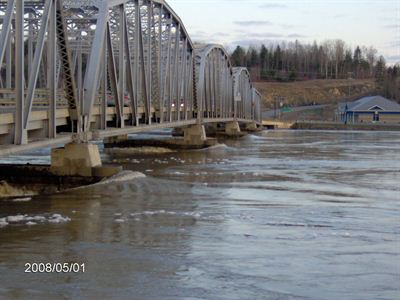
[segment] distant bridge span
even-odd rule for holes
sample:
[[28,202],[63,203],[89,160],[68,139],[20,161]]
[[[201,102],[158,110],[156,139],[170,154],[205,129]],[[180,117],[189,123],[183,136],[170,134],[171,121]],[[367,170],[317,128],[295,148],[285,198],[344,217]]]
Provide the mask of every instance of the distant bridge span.
[[225,49],[218,45],[194,45],[179,17],[164,0],[0,0],[0,156],[35,148],[70,142],[73,136],[88,140],[145,131],[157,128],[178,127],[209,123],[237,122],[261,124],[261,96],[252,85],[248,71],[244,68],[233,68]]

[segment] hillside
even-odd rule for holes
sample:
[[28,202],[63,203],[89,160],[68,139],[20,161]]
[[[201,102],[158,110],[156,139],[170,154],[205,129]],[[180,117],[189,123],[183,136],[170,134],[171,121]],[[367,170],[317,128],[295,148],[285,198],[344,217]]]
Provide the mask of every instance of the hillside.
[[371,79],[353,79],[349,80],[316,80],[292,82],[288,83],[274,82],[255,82],[254,85],[263,96],[264,110],[274,109],[274,100],[276,96],[283,96],[283,101],[285,106],[299,106],[317,104],[335,104],[346,99],[352,100],[375,92],[376,88],[375,80]]

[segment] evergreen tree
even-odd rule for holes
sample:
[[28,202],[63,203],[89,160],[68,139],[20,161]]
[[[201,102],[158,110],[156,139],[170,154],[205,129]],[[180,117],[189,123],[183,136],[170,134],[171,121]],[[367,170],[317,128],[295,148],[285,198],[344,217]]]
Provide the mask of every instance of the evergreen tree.
[[353,60],[354,68],[357,77],[358,77],[360,72],[360,67],[362,58],[362,54],[361,50],[359,46],[357,46],[354,52]]
[[246,55],[245,51],[242,47],[238,46],[237,46],[231,56],[231,61],[233,66],[245,66],[246,64]]
[[357,46],[354,52],[353,61],[355,65],[356,63],[356,65],[361,63],[362,55],[362,54],[361,50],[359,46]]
[[275,50],[274,55],[274,69],[277,70],[281,70],[282,68],[282,56],[281,49],[280,45],[278,45]]
[[344,66],[344,70],[346,77],[352,77],[353,73],[352,75],[353,65],[353,61],[352,54],[350,49],[349,49],[345,51]]
[[254,67],[259,66],[259,56],[258,51],[254,48],[250,47],[248,51],[246,57],[247,55],[247,67],[251,68]]
[[385,79],[385,75],[386,63],[384,58],[382,57],[384,56],[380,56],[377,62],[375,72],[375,78],[378,83],[383,83]]
[[268,52],[268,51],[264,44],[261,46],[260,55],[260,63],[262,72],[267,70]]

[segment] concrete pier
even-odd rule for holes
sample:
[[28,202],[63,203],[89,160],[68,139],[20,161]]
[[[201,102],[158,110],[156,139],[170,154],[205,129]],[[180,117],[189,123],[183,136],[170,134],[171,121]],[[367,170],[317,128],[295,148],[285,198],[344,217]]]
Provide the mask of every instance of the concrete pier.
[[55,175],[60,176],[70,176],[93,177],[108,177],[114,175],[120,171],[121,167],[107,166],[102,166],[99,150],[97,145],[89,143],[70,143],[65,145],[65,147],[61,148],[52,149],[51,154],[51,163],[50,172]]
[[97,145],[92,144],[88,143],[70,143],[65,145],[65,147],[61,148],[52,149],[51,154],[51,172],[56,175],[63,176],[92,176],[92,168],[101,166],[102,164],[99,151]]
[[238,122],[229,122],[225,124],[225,132],[227,135],[231,135],[233,136],[239,134],[241,132],[240,127]]
[[[247,132],[253,132],[259,130],[255,122],[248,125],[244,124],[243,123],[241,128],[239,122],[234,122],[210,123],[205,125],[206,137],[214,137],[222,139],[239,138],[247,135]],[[174,132],[174,136],[178,136],[180,132]]]
[[252,123],[247,123],[244,130],[248,132],[256,132],[261,130],[261,128],[258,128],[257,123],[255,122],[250,122]]
[[139,139],[141,138],[127,139],[105,140],[104,146],[106,149],[117,148],[141,148],[145,147],[149,148],[163,148],[173,150],[187,150],[208,148],[209,147],[217,144],[217,140],[212,138],[211,139],[207,137],[204,125],[196,125],[198,124],[184,127],[175,128],[172,132],[173,138],[167,138],[163,137],[151,139]]
[[[224,130],[220,128],[219,128],[217,123],[211,123],[204,125],[207,138],[208,137],[216,137],[218,131]],[[182,127],[176,127],[178,128],[174,128],[172,132],[172,136],[177,137],[184,137],[184,128]]]
[[217,132],[217,136],[219,137],[228,138],[239,138],[244,136],[248,134],[247,133],[240,130],[240,127],[238,122],[236,121],[232,122],[229,122],[225,123],[225,131],[223,132]]
[[207,139],[206,133],[204,125],[195,124],[197,125],[193,125],[185,127],[184,128],[184,142],[187,144],[196,145],[200,145],[205,143]]

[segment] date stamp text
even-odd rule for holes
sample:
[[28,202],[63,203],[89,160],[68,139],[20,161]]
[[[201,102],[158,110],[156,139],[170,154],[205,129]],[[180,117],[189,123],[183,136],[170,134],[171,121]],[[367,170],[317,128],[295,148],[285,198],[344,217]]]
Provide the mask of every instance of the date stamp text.
[[85,273],[86,269],[85,263],[38,263],[34,262],[36,263],[25,263],[25,268],[24,272],[27,273]]

